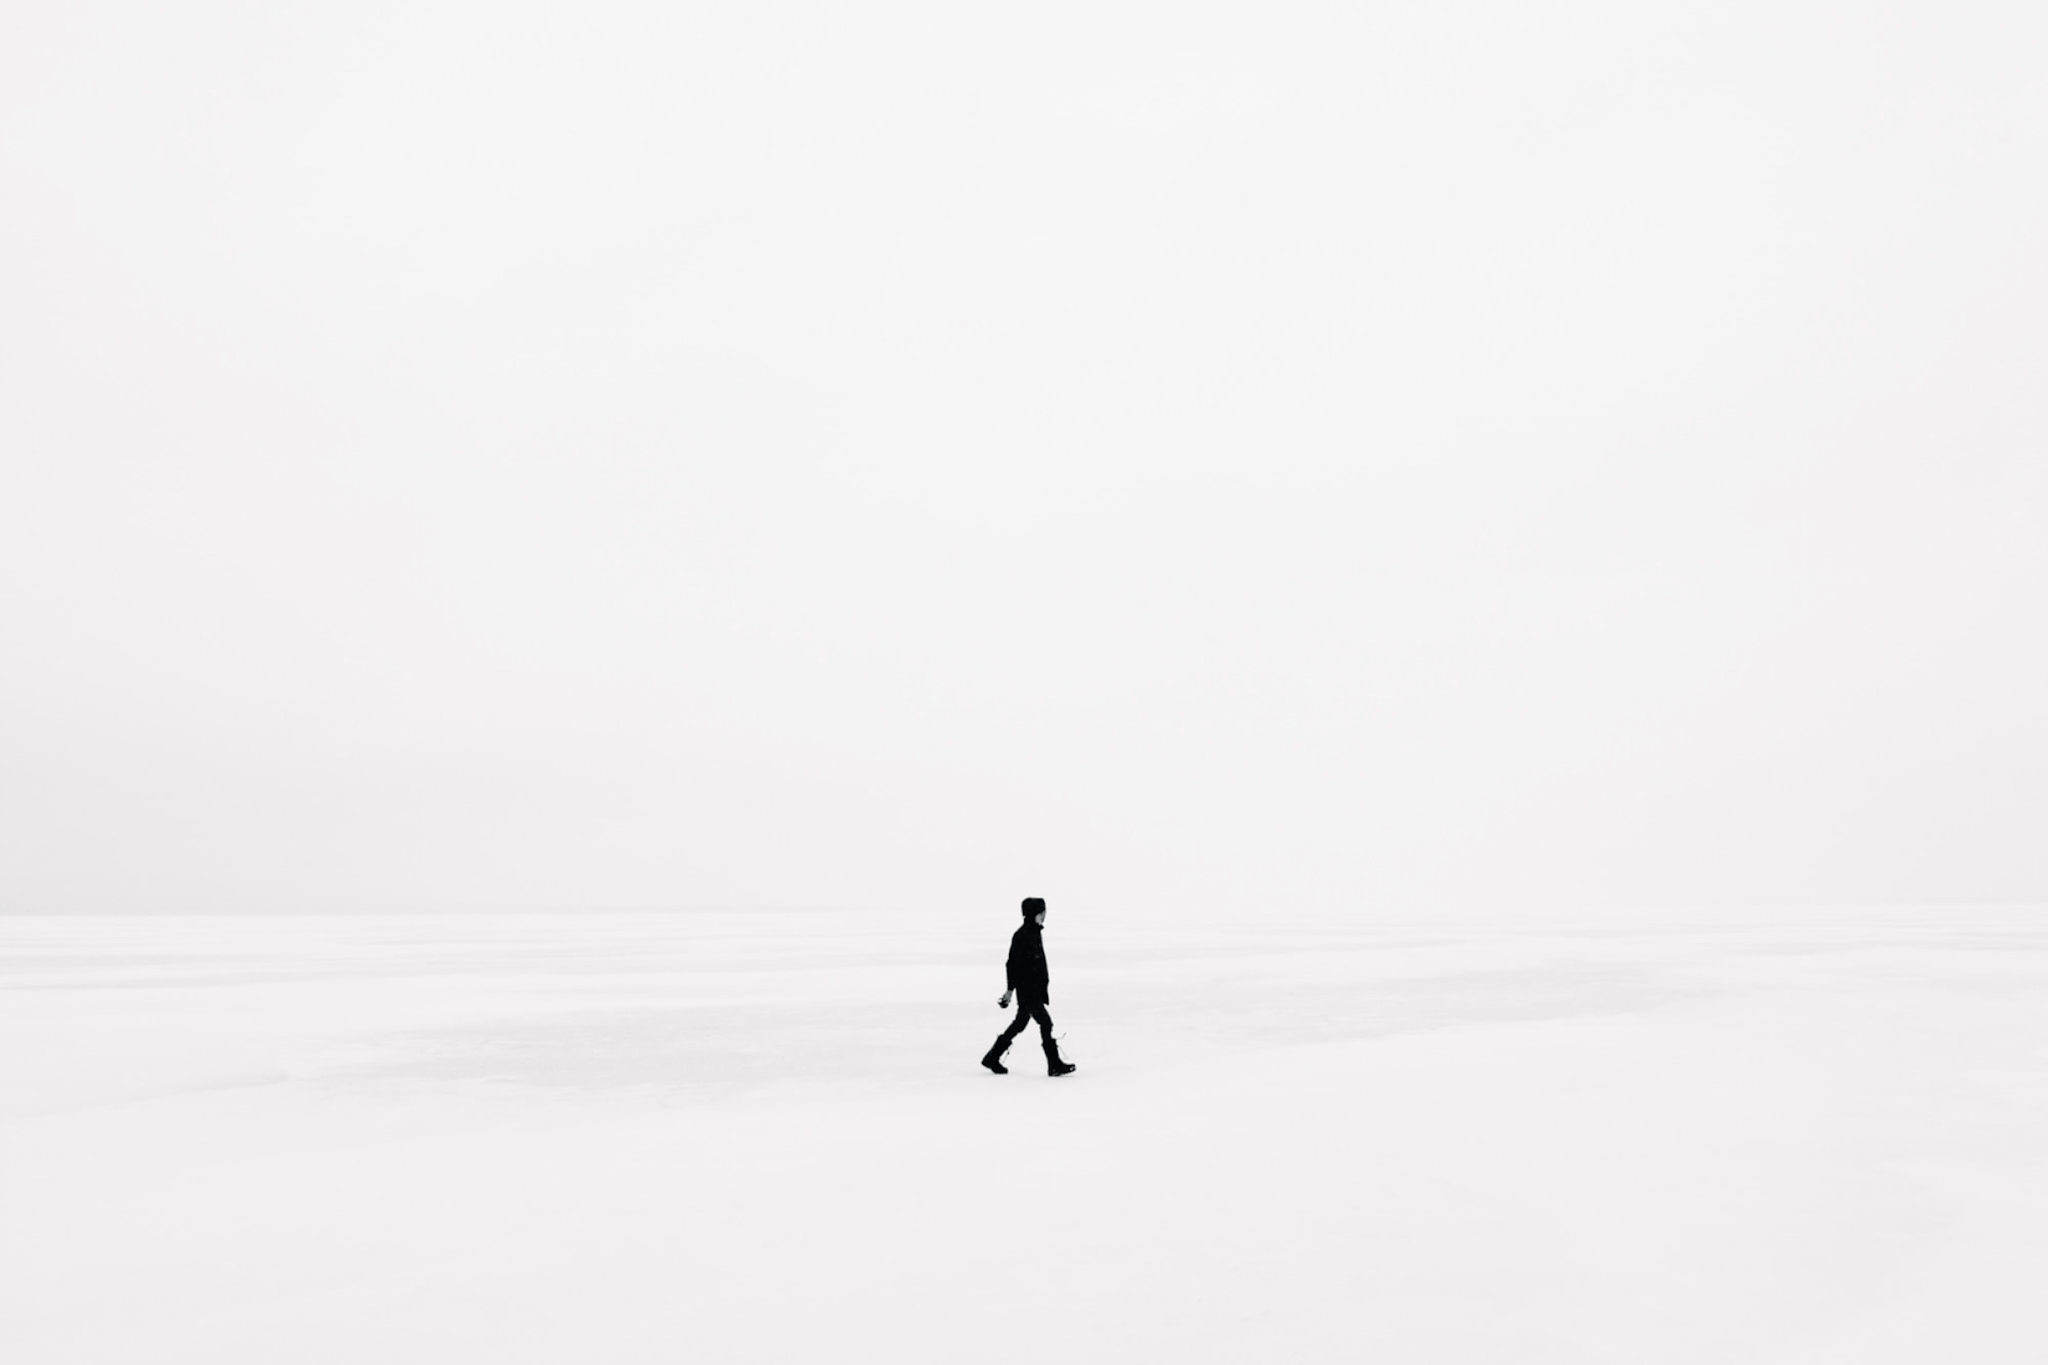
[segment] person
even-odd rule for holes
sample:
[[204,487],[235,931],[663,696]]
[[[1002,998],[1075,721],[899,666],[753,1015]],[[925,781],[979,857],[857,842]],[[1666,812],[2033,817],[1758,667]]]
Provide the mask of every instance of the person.
[[1047,915],[1044,899],[1033,896],[1022,901],[1023,924],[1014,932],[1006,965],[1006,989],[998,1002],[999,1008],[1008,1008],[1014,993],[1017,1001],[1017,1014],[980,1063],[995,1074],[1008,1074],[1001,1059],[1010,1044],[1031,1020],[1037,1021],[1050,1076],[1062,1076],[1077,1070],[1074,1064],[1061,1059],[1047,1007],[1049,1000],[1049,973],[1042,942],[1042,929]]

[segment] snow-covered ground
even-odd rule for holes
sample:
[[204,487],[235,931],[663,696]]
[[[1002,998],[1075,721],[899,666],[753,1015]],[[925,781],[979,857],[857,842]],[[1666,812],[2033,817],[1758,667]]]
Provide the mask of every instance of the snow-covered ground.
[[2048,1346],[2048,918],[2014,910],[1547,931],[1094,920],[1055,904],[1047,933],[1055,1015],[1080,1073],[1050,1081],[1028,1033],[1001,1079],[974,1065],[994,1033],[1010,913],[0,919],[0,1359],[17,1364],[807,1361],[1355,1361],[1634,1365],[2044,1361]]

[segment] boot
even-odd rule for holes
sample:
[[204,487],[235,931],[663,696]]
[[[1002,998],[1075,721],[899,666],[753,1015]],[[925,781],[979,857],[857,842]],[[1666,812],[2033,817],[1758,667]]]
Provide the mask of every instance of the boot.
[[1060,1057],[1057,1041],[1048,1039],[1043,1045],[1048,1065],[1048,1074],[1054,1077],[1063,1076],[1077,1069],[1075,1065],[1065,1061]]
[[1006,1048],[1004,1041],[999,1038],[982,1060],[980,1064],[995,1074],[1001,1075],[1008,1074],[1007,1068],[1002,1065],[1001,1058]]

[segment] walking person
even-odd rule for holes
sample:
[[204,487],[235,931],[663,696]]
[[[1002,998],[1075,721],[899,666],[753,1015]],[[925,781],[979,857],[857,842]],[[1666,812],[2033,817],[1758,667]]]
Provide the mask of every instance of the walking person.
[[1042,942],[1042,930],[1046,916],[1045,900],[1033,896],[1022,901],[1023,924],[1013,934],[1006,966],[1006,989],[998,1003],[1000,1008],[1009,1008],[1013,993],[1017,1001],[1017,1015],[980,1062],[994,1074],[1008,1074],[1001,1060],[1009,1045],[1031,1020],[1037,1021],[1050,1076],[1068,1075],[1077,1067],[1061,1058],[1046,1006],[1049,1000],[1049,973]]

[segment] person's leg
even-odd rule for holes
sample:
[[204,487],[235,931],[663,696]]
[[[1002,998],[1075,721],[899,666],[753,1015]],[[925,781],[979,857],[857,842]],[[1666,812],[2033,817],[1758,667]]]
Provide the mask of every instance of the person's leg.
[[[1034,1001],[1031,1007],[1031,1016],[1038,1025],[1041,1035],[1042,1044],[1050,1046],[1053,1042],[1053,1026],[1045,1002]],[[1016,1027],[1021,1031],[1023,1025],[1022,1010]]]
[[1033,1006],[1032,1002],[1019,998],[1015,1016],[999,1037],[999,1050],[1006,1049],[1015,1038],[1024,1030],[1031,1019]]
[[1008,1074],[1001,1064],[1001,1058],[1017,1035],[1023,1030],[1029,1017],[1029,1002],[1019,998],[1016,1016],[1000,1035],[982,1060],[982,1065],[996,1074]]
[[1044,1002],[1034,1002],[1034,1016],[1040,1027],[1042,1045],[1047,1061],[1049,1074],[1055,1076],[1065,1075],[1075,1069],[1073,1065],[1065,1061],[1060,1055],[1057,1043],[1053,1036],[1051,1020]]

